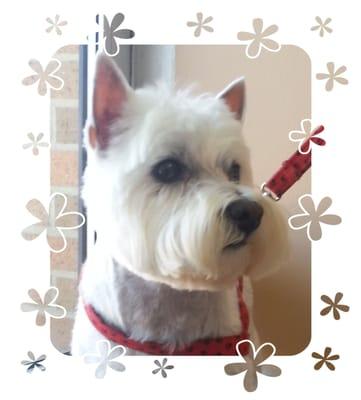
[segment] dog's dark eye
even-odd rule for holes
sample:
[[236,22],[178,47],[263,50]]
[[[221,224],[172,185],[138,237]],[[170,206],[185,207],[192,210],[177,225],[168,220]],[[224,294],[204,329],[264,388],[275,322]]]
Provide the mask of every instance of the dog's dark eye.
[[239,181],[240,179],[240,173],[241,171],[239,163],[233,162],[227,173],[228,177],[230,181]]
[[153,167],[152,172],[153,177],[160,182],[168,184],[180,181],[184,179],[186,172],[186,167],[182,163],[175,159],[166,159],[160,162]]

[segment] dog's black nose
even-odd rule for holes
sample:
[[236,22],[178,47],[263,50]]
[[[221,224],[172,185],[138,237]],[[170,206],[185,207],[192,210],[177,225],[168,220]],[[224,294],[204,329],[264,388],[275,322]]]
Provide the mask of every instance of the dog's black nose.
[[246,198],[242,198],[244,199],[237,200],[229,204],[226,208],[225,213],[229,220],[236,225],[237,225],[238,229],[246,234],[249,234],[255,230],[260,225],[263,214],[263,209],[257,202],[250,200]]

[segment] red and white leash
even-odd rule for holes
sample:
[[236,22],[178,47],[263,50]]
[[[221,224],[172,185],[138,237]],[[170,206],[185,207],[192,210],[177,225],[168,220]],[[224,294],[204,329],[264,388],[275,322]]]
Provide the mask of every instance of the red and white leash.
[[311,166],[311,142],[312,142],[323,147],[326,143],[324,139],[315,136],[323,131],[324,127],[320,125],[312,131],[308,139],[302,144],[301,149],[292,154],[292,156],[282,163],[281,167],[278,170],[269,180],[262,184],[261,189],[263,195],[268,196],[277,202],[287,190],[295,184]]

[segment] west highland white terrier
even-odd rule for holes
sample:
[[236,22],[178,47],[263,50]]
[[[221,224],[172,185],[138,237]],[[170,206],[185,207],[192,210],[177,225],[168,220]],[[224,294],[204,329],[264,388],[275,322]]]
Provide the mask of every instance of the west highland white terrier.
[[194,96],[189,90],[177,91],[160,85],[133,90],[110,58],[102,54],[97,59],[93,96],[93,113],[86,126],[88,159],[82,193],[90,220],[97,233],[97,239],[82,270],[76,319],[73,333],[72,354],[79,355],[95,351],[98,340],[109,340],[112,345],[120,344],[127,348],[127,354],[235,354],[235,344],[242,339],[249,339],[257,344],[257,334],[252,317],[252,292],[249,278],[265,275],[282,264],[287,250],[287,226],[277,204],[263,196],[252,180],[249,151],[241,134],[245,97],[245,84],[242,78],[233,82],[216,97],[208,95]]

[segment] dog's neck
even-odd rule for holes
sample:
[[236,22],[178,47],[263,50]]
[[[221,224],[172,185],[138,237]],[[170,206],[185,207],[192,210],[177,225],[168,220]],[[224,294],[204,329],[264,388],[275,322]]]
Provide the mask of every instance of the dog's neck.
[[105,257],[96,252],[88,261],[84,269],[81,284],[81,294],[85,302],[92,304],[107,322],[116,326],[133,339],[139,341],[149,340],[168,345],[172,347],[185,345],[195,340],[207,337],[216,337],[236,334],[241,332],[241,324],[239,316],[236,288],[216,292],[204,291],[190,291],[174,289],[165,284],[146,280],[133,273],[118,264],[110,257]]

